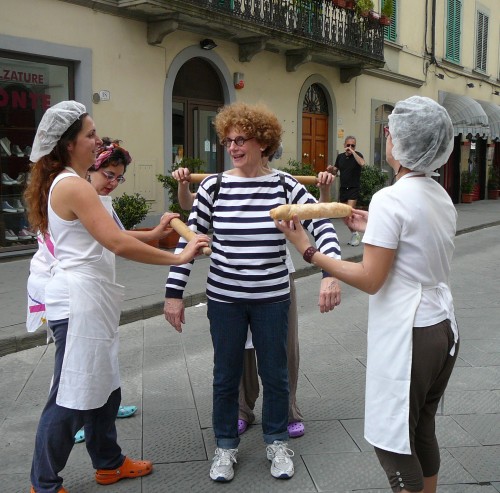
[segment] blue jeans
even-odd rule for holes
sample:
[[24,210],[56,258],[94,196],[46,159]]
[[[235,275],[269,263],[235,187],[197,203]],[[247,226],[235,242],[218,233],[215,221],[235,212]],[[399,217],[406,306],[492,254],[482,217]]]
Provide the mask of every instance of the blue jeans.
[[112,392],[106,404],[100,408],[89,410],[76,410],[59,406],[56,401],[65,349],[68,324],[68,319],[48,322],[53,332],[56,348],[53,380],[48,399],[39,422],[37,432],[31,472],[31,480],[36,492],[54,493],[60,490],[63,481],[59,473],[65,466],[74,444],[74,435],[84,424],[87,449],[95,469],[115,469],[122,465],[125,458],[121,453],[121,449],[117,443],[117,435],[115,423],[118,410],[121,400],[121,389],[119,388]]
[[251,329],[253,344],[257,353],[258,370],[263,386],[263,401],[262,418],[263,436],[266,444],[271,444],[276,440],[288,440],[288,417],[289,393],[287,359],[288,312],[290,301],[257,304],[253,303],[224,303],[208,299],[208,315],[214,351],[213,404],[213,425],[217,447],[226,449],[238,447],[239,441],[237,425],[239,404],[239,385],[243,369],[243,356],[248,327]]

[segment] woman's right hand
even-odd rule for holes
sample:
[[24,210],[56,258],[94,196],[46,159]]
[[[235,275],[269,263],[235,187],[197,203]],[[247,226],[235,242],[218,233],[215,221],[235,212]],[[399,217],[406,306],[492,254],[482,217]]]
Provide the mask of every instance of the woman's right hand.
[[166,320],[180,333],[182,332],[182,326],[185,322],[185,311],[184,304],[182,299],[172,298],[166,298],[164,304],[164,315]]
[[187,168],[179,168],[172,172],[172,177],[179,182],[183,184],[189,183],[190,181],[190,170]]
[[368,218],[368,211],[353,209],[352,215],[344,218],[344,223],[352,230],[360,232],[364,232],[365,231]]

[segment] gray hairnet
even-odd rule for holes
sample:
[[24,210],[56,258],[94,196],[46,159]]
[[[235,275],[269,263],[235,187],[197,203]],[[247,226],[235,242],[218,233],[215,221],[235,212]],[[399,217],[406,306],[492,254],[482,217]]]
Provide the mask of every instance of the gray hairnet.
[[30,157],[30,162],[36,162],[44,156],[48,155],[52,151],[63,134],[82,114],[86,113],[86,109],[84,105],[75,101],[63,101],[47,109],[40,122],[35,136]]
[[454,139],[453,124],[445,108],[430,98],[414,96],[397,103],[389,118],[389,128],[393,145],[392,153],[394,158],[399,161],[401,165],[414,171],[431,172],[446,163],[453,149]]

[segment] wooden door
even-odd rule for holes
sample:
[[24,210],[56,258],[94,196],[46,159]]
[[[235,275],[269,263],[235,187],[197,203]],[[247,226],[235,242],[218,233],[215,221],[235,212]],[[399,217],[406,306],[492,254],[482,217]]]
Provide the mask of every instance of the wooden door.
[[301,159],[303,163],[309,164],[313,167],[316,173],[326,170],[328,155],[328,116],[323,114],[303,113],[302,116],[302,155]]

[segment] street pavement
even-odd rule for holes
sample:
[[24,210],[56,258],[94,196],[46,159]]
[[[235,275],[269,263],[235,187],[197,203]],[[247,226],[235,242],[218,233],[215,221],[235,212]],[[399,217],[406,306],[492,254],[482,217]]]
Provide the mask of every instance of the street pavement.
[[[154,474],[140,480],[125,480],[111,486],[97,486],[84,444],[76,445],[62,476],[69,493],[102,492],[208,492],[224,490],[238,492],[390,492],[387,482],[370,445],[363,440],[364,375],[366,356],[367,295],[344,285],[342,304],[332,313],[320,315],[317,302],[320,274],[292,251],[296,268],[301,362],[297,399],[305,419],[306,435],[289,442],[294,451],[295,475],[289,482],[271,478],[260,428],[261,398],[256,405],[257,422],[242,437],[234,481],[227,485],[211,482],[208,473],[215,446],[211,426],[211,387],[213,355],[206,316],[204,289],[208,259],[197,259],[188,287],[186,323],[183,333],[178,335],[162,318],[161,311],[166,270],[122,260],[117,264],[118,280],[127,287],[122,321],[120,358],[122,378],[123,404],[135,404],[140,408],[135,417],[116,421],[123,453],[154,460]],[[500,201],[484,201],[456,206],[460,214],[451,282],[461,339],[459,358],[436,420],[442,460],[438,491],[446,493],[500,493],[500,332],[499,328],[500,280]],[[46,399],[54,357],[54,345],[33,347],[44,337],[25,337],[25,285],[30,259],[0,263],[1,320],[0,349],[0,459],[4,466],[0,474],[0,492],[29,492],[29,472],[37,422]],[[349,234],[341,221],[335,221],[345,258],[358,259],[363,248],[346,246]]]

